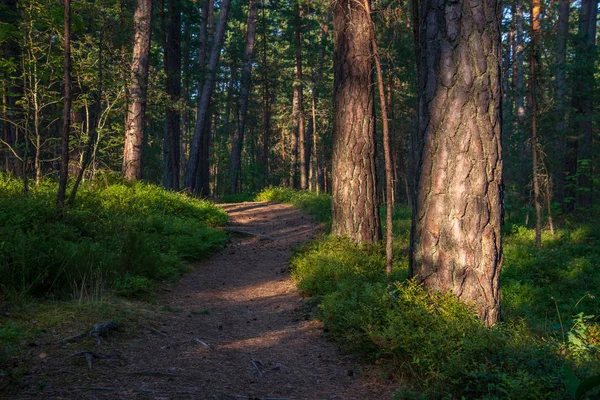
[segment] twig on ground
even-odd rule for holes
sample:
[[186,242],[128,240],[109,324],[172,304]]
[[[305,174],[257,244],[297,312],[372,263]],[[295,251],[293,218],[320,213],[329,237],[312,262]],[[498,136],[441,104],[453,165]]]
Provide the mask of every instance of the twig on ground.
[[211,345],[203,341],[198,338],[195,338],[194,341],[206,347],[210,351],[214,351],[214,346]]
[[90,369],[91,370],[93,366],[93,359],[121,359],[123,358],[119,355],[115,354],[109,355],[105,355],[94,353],[90,351],[86,350],[80,352],[72,354],[70,357],[77,357],[84,356],[87,362],[89,370]]
[[86,332],[63,339],[54,344],[61,344],[75,341],[82,338],[87,337],[94,337],[99,341],[101,337],[107,337],[110,331],[113,330],[119,329],[120,325],[117,321],[107,321],[95,325],[91,330]]
[[259,365],[262,366],[262,363],[259,361],[255,360],[251,360],[251,362],[254,367],[257,371],[260,377],[261,375],[261,378],[264,374],[261,370],[259,366]]
[[159,336],[161,336],[166,338],[170,338],[172,337],[165,332],[151,327],[147,327],[147,328],[150,332],[155,334]]

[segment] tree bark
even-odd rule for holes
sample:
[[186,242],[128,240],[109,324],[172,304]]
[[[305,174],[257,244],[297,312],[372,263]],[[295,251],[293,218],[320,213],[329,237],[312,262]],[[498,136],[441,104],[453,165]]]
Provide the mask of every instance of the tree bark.
[[[302,51],[302,38],[301,34],[302,26],[302,12],[299,4],[299,0],[295,0],[295,56],[293,98],[292,110],[293,118],[292,156],[291,185],[294,188],[299,188],[302,190],[306,190],[308,186],[307,154],[306,139],[306,134],[303,103],[303,92]],[[299,174],[299,186],[298,185],[298,172]]]
[[524,94],[524,76],[523,72],[524,58],[524,25],[523,0],[516,0],[514,9],[516,29],[515,46],[515,67],[513,71],[513,77],[515,86],[514,101],[518,119],[518,123],[521,125],[525,117]]
[[555,165],[556,169],[554,176],[556,196],[561,203],[564,199],[564,171],[566,140],[566,113],[567,109],[566,104],[566,67],[567,45],[569,33],[570,0],[560,0],[558,10],[558,18],[556,36],[556,67],[555,72],[556,92],[555,101],[556,105],[555,110],[557,120],[554,147],[557,161]]
[[71,0],[64,0],[64,48],[63,52],[64,74],[63,125],[61,147],[61,154],[60,175],[56,207],[59,212],[64,208],[66,189],[68,178],[69,154],[69,144],[71,125],[71,68],[71,47],[70,43],[71,29]]
[[227,193],[235,193],[239,190],[238,183],[238,178],[241,168],[241,156],[244,139],[244,133],[250,92],[253,56],[256,34],[257,7],[255,0],[249,0],[248,12],[247,33],[243,67],[240,85],[239,106],[239,118],[237,130],[234,133],[232,141],[232,148],[230,160],[229,180]]
[[269,75],[269,68],[267,54],[267,34],[265,10],[266,2],[263,0],[262,7],[262,35],[263,39],[262,44],[263,50],[262,54],[263,80],[263,99],[262,103],[263,107],[262,113],[263,129],[262,142],[263,146],[262,155],[262,163],[264,170],[264,185],[266,186],[269,180],[270,166],[269,159],[270,147],[271,113],[271,109]]
[[364,4],[369,22],[372,27],[371,44],[373,55],[375,62],[378,85],[379,98],[380,102],[383,136],[384,159],[385,169],[385,187],[386,209],[386,273],[390,275],[392,271],[393,255],[393,220],[394,198],[393,172],[390,140],[389,125],[386,94],[385,95],[383,76],[375,35],[375,27],[371,17],[371,13],[369,0],[364,0]]
[[339,236],[346,236],[356,243],[371,243],[379,241],[381,236],[377,194],[373,107],[373,92],[371,47],[372,27],[363,4],[352,0],[338,0],[334,6],[334,26],[336,34],[334,49],[334,96],[333,100],[334,118],[332,168],[332,234]]
[[104,35],[103,31],[100,31],[99,36],[98,48],[97,87],[96,97],[88,140],[85,148],[80,170],[74,183],[69,199],[69,203],[72,204],[75,202],[77,192],[86,170],[90,164],[92,158],[92,154],[98,138],[98,128],[101,115],[103,86],[103,41]]
[[200,163],[200,148],[205,137],[204,136],[210,134],[203,129],[209,115],[208,110],[214,87],[214,83],[216,70],[219,60],[228,19],[231,0],[223,0],[221,4],[219,19],[208,65],[207,74],[199,98],[195,128],[191,146],[188,164],[188,170],[185,181],[186,191],[193,192],[196,185],[196,180]]
[[138,0],[134,16],[134,38],[131,83],[129,91],[129,106],[126,119],[125,134],[125,141],[122,172],[125,179],[129,181],[142,179],[142,163],[147,89],[151,32],[152,0]]
[[534,197],[534,202],[536,217],[536,228],[535,241],[537,249],[541,247],[541,214],[540,191],[540,164],[538,148],[539,144],[537,128],[537,115],[538,111],[537,100],[537,71],[539,59],[540,29],[540,14],[541,4],[540,0],[533,0],[530,16],[531,20],[530,64],[530,74],[529,79],[531,118],[531,137],[532,159],[532,173]]
[[179,187],[181,140],[181,117],[179,109],[179,105],[181,94],[181,7],[180,0],[169,0],[168,9],[168,20],[166,30],[166,41],[164,50],[165,58],[166,86],[166,91],[169,101],[166,108],[166,129],[163,143],[164,167],[164,183],[165,188],[177,191]]
[[500,5],[497,0],[483,2],[422,0],[418,5],[418,72],[419,113],[418,132],[414,139],[416,192],[413,210],[413,226],[411,234],[410,275],[433,291],[451,292],[460,299],[475,306],[482,320],[489,325],[494,324],[500,316],[499,279],[502,261],[501,234],[502,206],[501,109],[501,74]]

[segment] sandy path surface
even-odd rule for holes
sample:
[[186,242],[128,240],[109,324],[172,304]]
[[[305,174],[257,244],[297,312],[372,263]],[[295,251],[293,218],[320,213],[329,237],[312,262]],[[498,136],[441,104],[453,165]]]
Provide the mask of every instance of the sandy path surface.
[[125,360],[98,360],[92,371],[86,371],[86,365],[70,366],[66,375],[52,385],[52,389],[36,395],[32,393],[19,398],[70,399],[257,399],[391,399],[391,389],[379,380],[361,376],[353,358],[343,355],[335,345],[326,339],[322,324],[309,318],[310,309],[305,305],[289,277],[287,261],[293,248],[314,237],[319,224],[288,205],[264,203],[223,204],[230,216],[229,230],[233,232],[231,244],[209,259],[198,264],[196,269],[157,300],[168,309],[152,326],[163,334],[146,332],[126,343],[119,343],[116,350]]

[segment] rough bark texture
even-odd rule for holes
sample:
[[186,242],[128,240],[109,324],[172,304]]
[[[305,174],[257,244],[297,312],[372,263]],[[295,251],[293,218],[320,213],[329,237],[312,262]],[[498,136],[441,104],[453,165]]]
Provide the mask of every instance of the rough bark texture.
[[502,190],[501,133],[501,92],[500,5],[497,0],[424,0],[418,4],[418,19],[419,113],[418,132],[414,139],[416,184],[411,241],[410,274],[431,290],[452,293],[464,301],[475,305],[481,318],[488,324],[496,323],[500,314],[499,278],[502,261],[501,238]]
[[375,27],[372,21],[369,0],[364,0],[364,5],[367,12],[367,16],[372,27],[372,32],[371,41],[373,56],[375,63],[378,85],[378,89],[381,111],[383,138],[382,138],[384,153],[386,216],[386,270],[387,274],[391,274],[392,270],[393,256],[393,221],[394,199],[393,171],[390,138],[389,125],[386,94],[384,88],[384,81],[380,59],[375,36]]
[[165,50],[166,93],[169,99],[166,110],[166,130],[163,144],[164,168],[164,183],[165,188],[173,190],[179,190],[180,160],[181,117],[179,109],[179,104],[181,92],[181,5],[180,0],[169,0],[166,43]]
[[334,52],[334,120],[332,170],[332,234],[340,236],[346,236],[358,243],[372,243],[380,240],[380,226],[377,196],[373,107],[373,92],[371,46],[372,28],[364,5],[353,0],[340,0],[335,3],[334,12],[335,43]]
[[293,98],[292,110],[293,116],[292,158],[291,184],[294,188],[298,187],[298,172],[299,174],[299,188],[303,190],[307,190],[308,166],[307,160],[308,156],[306,142],[306,134],[303,104],[303,85],[302,81],[303,77],[302,66],[302,39],[301,35],[302,25],[302,15],[298,0],[296,0],[295,23],[295,56]]
[[531,24],[530,60],[529,88],[530,92],[531,130],[532,168],[532,174],[534,197],[534,202],[536,217],[536,231],[535,240],[537,249],[541,247],[541,214],[540,191],[540,164],[538,148],[539,144],[538,134],[537,119],[538,108],[537,103],[537,79],[539,59],[540,31],[540,13],[541,5],[540,0],[533,0],[530,14]]
[[66,189],[68,178],[69,152],[69,142],[71,126],[71,53],[70,43],[71,27],[71,0],[64,0],[64,47],[63,52],[64,74],[63,121],[63,125],[61,145],[61,152],[60,175],[56,208],[60,211],[64,208]]
[[230,167],[227,193],[235,193],[239,190],[238,183],[238,178],[241,168],[241,156],[244,139],[244,135],[250,92],[253,56],[256,34],[257,8],[255,0],[249,0],[248,13],[247,33],[243,67],[240,85],[239,106],[239,118],[237,130],[234,133],[232,143],[232,150],[230,160]]
[[514,101],[519,123],[522,123],[523,118],[525,117],[524,94],[524,76],[523,72],[524,58],[524,25],[523,4],[523,0],[517,0],[514,8],[515,16],[516,33],[515,42],[515,65],[513,78],[515,87],[515,97]]
[[262,48],[263,86],[262,112],[263,128],[262,142],[263,146],[262,155],[262,163],[264,170],[264,184],[266,185],[269,178],[270,166],[269,162],[270,144],[270,131],[271,109],[269,75],[269,67],[267,59],[267,34],[265,10],[265,1],[263,0],[262,9],[262,37],[263,35]]
[[210,55],[206,76],[199,99],[196,120],[196,124],[191,146],[185,183],[186,189],[189,192],[194,191],[198,172],[198,166],[201,165],[200,160],[201,146],[205,137],[208,133],[203,128],[209,115],[208,110],[214,87],[215,73],[219,61],[230,9],[231,0],[222,0],[221,5],[219,19],[213,44]]
[[152,0],[138,0],[134,16],[134,40],[131,83],[129,91],[129,106],[126,119],[125,134],[125,143],[123,157],[123,175],[126,180],[138,180],[142,178],[143,135],[144,131],[147,88],[151,31]]

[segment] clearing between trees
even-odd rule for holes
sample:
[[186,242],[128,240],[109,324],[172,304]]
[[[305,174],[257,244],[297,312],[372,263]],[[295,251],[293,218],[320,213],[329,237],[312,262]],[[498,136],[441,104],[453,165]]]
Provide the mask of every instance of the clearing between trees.
[[159,296],[158,302],[166,312],[150,320],[147,326],[131,335],[110,333],[107,339],[66,342],[43,345],[35,350],[37,365],[32,368],[32,389],[2,398],[87,399],[140,398],[148,399],[384,399],[392,397],[392,387],[380,379],[369,376],[369,372],[357,370],[354,358],[343,355],[335,345],[326,339],[322,324],[310,317],[311,307],[302,300],[289,276],[287,263],[293,249],[313,237],[320,229],[320,225],[289,205],[269,203],[223,204],[230,217],[229,230],[232,235],[230,244],[211,258],[198,264],[197,268]]

